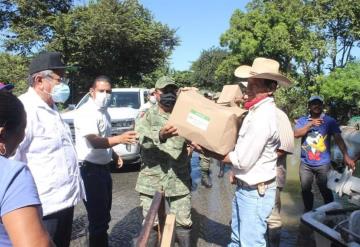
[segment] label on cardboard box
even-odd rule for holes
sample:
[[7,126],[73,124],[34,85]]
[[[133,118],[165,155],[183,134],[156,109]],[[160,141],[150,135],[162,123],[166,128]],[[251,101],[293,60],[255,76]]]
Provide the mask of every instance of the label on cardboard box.
[[211,119],[207,116],[193,109],[192,108],[188,114],[186,121],[192,125],[196,127],[205,131],[207,130],[210,120]]

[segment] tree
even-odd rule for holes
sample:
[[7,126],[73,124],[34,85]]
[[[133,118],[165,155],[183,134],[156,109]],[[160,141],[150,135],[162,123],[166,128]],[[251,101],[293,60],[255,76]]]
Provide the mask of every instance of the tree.
[[200,57],[196,61],[192,63],[191,69],[192,73],[192,85],[202,88],[217,90],[220,90],[225,83],[226,85],[226,78],[216,75],[216,71],[218,67],[223,61],[227,57],[228,53],[226,50],[219,48],[213,47],[209,49],[202,51]]
[[[276,99],[281,102],[292,102],[287,109],[292,116],[305,110],[300,106],[311,93],[320,93],[320,86],[317,79],[326,72],[326,64],[330,57],[332,62],[331,69],[343,66],[351,58],[351,48],[358,44],[359,38],[359,5],[347,0],[332,1],[330,0],[308,1],[298,0],[253,0],[247,6],[247,12],[236,10],[233,14],[230,21],[230,28],[223,33],[220,40],[221,46],[228,48],[231,53],[218,68],[217,74],[231,75],[237,66],[241,64],[251,64],[255,57],[261,56],[275,59],[280,62],[281,71],[294,80],[294,88],[279,94],[283,99]],[[328,52],[330,47],[335,52]],[[335,55],[340,53],[340,59]]]
[[320,93],[324,96],[325,102],[329,103],[332,108],[332,114],[340,120],[347,121],[350,114],[359,114],[360,102],[360,84],[359,80],[360,68],[360,62],[346,64],[345,68],[337,68],[328,75],[324,76],[320,76],[318,79],[320,86]]
[[54,33],[52,26],[55,16],[61,13],[66,13],[69,11],[72,4],[72,0],[49,0],[45,1],[41,0],[24,1],[18,0],[5,0],[0,6],[1,11],[3,15],[1,28],[9,27],[6,33],[6,38],[4,46],[8,50],[22,54],[27,55],[42,49],[52,38]]
[[[152,73],[159,67],[164,66],[171,52],[178,43],[178,39],[175,36],[175,30],[154,20],[149,11],[147,10],[135,0],[127,0],[120,2],[113,0],[103,0],[85,7],[76,8],[67,14],[59,15],[54,24],[55,35],[52,40],[47,46],[47,50],[59,50],[63,52],[68,63],[73,65],[78,68],[77,75],[73,76],[78,82],[91,80],[98,75],[105,74],[120,86],[140,84],[144,75]],[[84,83],[79,83],[79,91],[84,90]]]
[[342,0],[333,1],[333,0],[307,0],[308,10],[308,15],[317,30],[322,33],[322,36],[326,39],[328,48],[328,55],[331,59],[330,70],[333,70],[338,67],[344,67],[348,61],[355,59],[351,56],[351,52],[354,47],[359,44],[360,34],[360,4],[358,1]]
[[11,34],[6,40],[5,45],[8,50],[28,56],[35,54],[44,50],[49,51],[59,51],[63,53],[65,62],[72,67],[67,74],[71,78],[72,98],[76,99],[88,90],[89,85],[96,76],[104,74],[110,77],[116,86],[135,86],[146,83],[142,80],[146,80],[161,67],[166,68],[167,60],[172,51],[179,41],[175,34],[175,30],[155,20],[149,11],[142,6],[137,0],[126,0],[122,1],[112,0],[102,0],[91,2],[86,6],[71,7],[72,0],[33,1],[18,1],[12,2],[14,16],[9,22]]
[[15,55],[11,55],[6,53],[0,53],[0,81],[2,82],[11,83],[15,85],[14,91],[13,89],[14,94],[19,95],[25,92],[28,87],[27,80],[26,81],[28,69],[28,61],[26,57],[22,56]]

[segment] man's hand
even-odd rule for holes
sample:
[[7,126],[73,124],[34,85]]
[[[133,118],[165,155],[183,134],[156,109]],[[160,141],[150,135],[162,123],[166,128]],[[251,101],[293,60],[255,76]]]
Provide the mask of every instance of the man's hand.
[[117,168],[121,168],[123,165],[124,164],[122,158],[119,156],[118,155],[117,164],[116,162]]
[[229,180],[230,184],[236,184],[236,178],[232,170],[230,170],[229,173]]
[[204,151],[202,147],[198,144],[192,141],[189,145],[193,148],[193,150],[197,151],[199,153],[204,153]]
[[138,134],[136,131],[127,131],[120,135],[117,136],[116,135],[118,144],[135,144],[137,142]]
[[221,161],[224,163],[230,163],[231,165],[231,161],[229,157],[229,154],[226,155],[226,157],[225,155]]
[[173,126],[170,124],[166,124],[165,126],[160,129],[159,134],[160,141],[164,142],[167,141],[165,140],[174,136],[178,136],[177,128]]
[[308,123],[309,127],[315,126],[319,126],[324,123],[323,119],[315,119],[309,118],[309,121],[311,122]]
[[356,165],[355,161],[350,158],[348,154],[345,154],[344,157],[344,163],[347,167],[348,165],[348,168],[353,170],[354,172],[355,170],[355,165]]

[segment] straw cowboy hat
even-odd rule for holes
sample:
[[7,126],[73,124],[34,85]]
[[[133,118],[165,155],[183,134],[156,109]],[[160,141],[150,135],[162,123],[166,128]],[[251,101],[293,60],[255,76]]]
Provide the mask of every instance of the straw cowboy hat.
[[239,66],[235,71],[234,74],[236,77],[243,78],[255,78],[268,79],[276,81],[281,85],[284,86],[290,86],[291,82],[288,78],[279,73],[279,64],[276,60],[259,57],[254,60],[252,66],[244,65]]

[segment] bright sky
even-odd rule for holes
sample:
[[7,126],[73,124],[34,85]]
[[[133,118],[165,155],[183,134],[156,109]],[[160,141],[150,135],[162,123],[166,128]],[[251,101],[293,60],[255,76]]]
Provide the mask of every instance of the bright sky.
[[169,27],[177,30],[176,34],[180,39],[180,45],[176,47],[171,57],[171,67],[177,70],[186,70],[190,68],[192,62],[198,59],[202,51],[210,48],[213,46],[220,46],[220,37],[229,27],[230,18],[235,9],[240,9],[245,11],[245,6],[250,0],[170,0],[140,0],[142,5],[152,12],[156,20],[168,25]]

